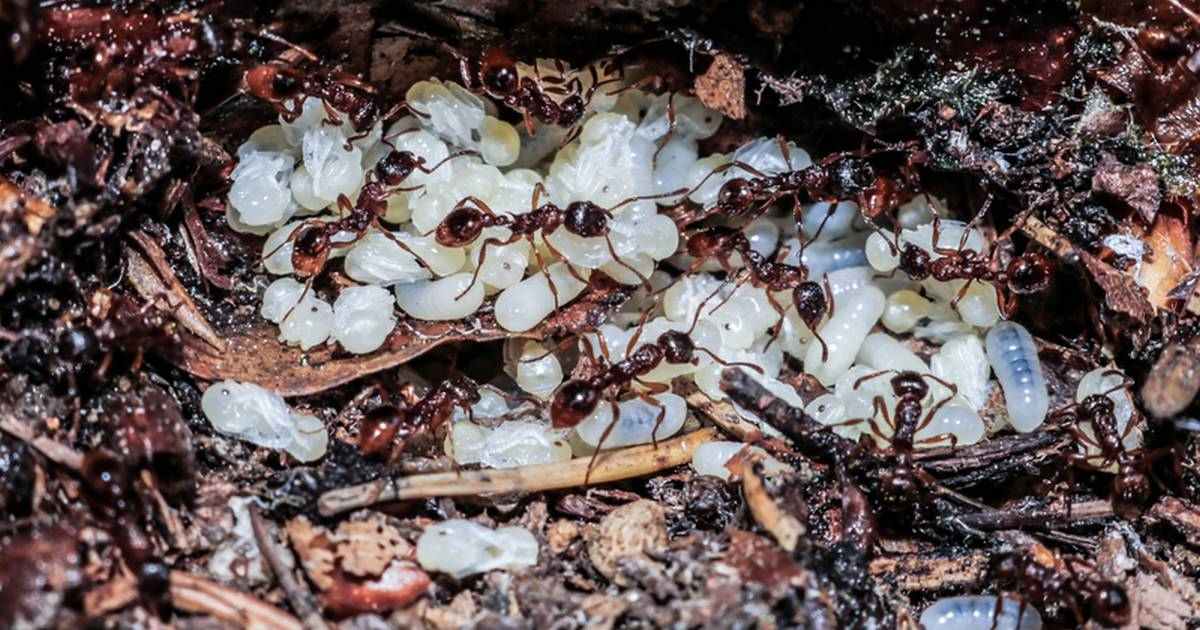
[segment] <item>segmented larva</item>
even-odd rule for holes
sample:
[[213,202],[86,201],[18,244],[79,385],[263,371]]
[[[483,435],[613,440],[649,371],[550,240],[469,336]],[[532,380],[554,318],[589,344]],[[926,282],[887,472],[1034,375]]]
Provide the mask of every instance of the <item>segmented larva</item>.
[[990,330],[986,338],[986,353],[1005,395],[1006,406],[1012,427],[1020,432],[1029,432],[1041,425],[1048,411],[1049,401],[1047,386],[1033,339],[1024,326],[1006,320],[998,324]]
[[929,630],[1041,630],[1043,621],[1038,611],[1031,606],[1022,604],[1009,598],[1002,598],[998,619],[996,616],[997,598],[993,595],[947,597],[937,600],[922,613],[919,620],[920,626]]

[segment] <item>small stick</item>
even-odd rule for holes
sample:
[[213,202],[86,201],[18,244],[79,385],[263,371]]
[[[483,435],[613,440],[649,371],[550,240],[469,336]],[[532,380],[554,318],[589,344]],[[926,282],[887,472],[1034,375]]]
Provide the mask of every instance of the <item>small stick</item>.
[[260,550],[283,589],[291,606],[301,618],[301,622],[307,630],[327,630],[328,626],[322,617],[312,592],[298,579],[283,560],[282,547],[277,541],[275,526],[264,519],[258,506],[252,503],[248,509],[253,532]]
[[761,454],[755,454],[736,463],[739,470],[734,472],[742,477],[743,492],[748,506],[756,521],[773,536],[784,550],[791,552],[795,550],[799,541],[806,534],[806,528],[795,517],[781,509],[767,492],[764,482],[757,469],[762,459]]
[[50,460],[58,464],[77,472],[82,469],[83,454],[67,446],[45,436],[36,436],[31,428],[11,417],[2,417],[0,421],[0,429],[34,448]]
[[325,492],[318,500],[319,511],[324,517],[382,502],[422,498],[522,492],[527,493],[600,484],[642,476],[689,462],[696,447],[717,438],[716,430],[707,428],[654,445],[647,445],[600,453],[588,477],[589,457],[577,458],[566,462],[526,466],[509,469],[439,473],[381,480]]
[[[186,612],[209,615],[236,627],[246,627],[270,630],[304,630],[304,626],[293,616],[244,592],[238,591],[193,574],[173,569],[169,578],[169,593],[173,607]],[[94,618],[120,609],[133,603],[138,596],[136,582],[132,577],[119,577],[90,591],[84,597],[85,611],[88,616]]]

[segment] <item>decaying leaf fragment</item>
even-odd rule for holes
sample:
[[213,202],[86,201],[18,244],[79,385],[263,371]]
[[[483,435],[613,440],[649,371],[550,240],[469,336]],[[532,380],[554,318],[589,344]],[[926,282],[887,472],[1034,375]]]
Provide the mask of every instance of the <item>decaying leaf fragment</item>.
[[1111,155],[1106,155],[1094,172],[1092,183],[1094,190],[1111,195],[1137,211],[1147,224],[1153,224],[1158,212],[1162,199],[1158,176],[1153,167],[1145,163],[1134,165],[1123,164]]
[[745,68],[729,54],[721,53],[715,56],[707,71],[695,79],[695,92],[700,101],[706,106],[736,120],[741,120],[746,116],[745,93]]
[[140,251],[130,248],[126,249],[129,281],[143,298],[154,303],[159,309],[169,313],[183,326],[217,351],[222,352],[226,349],[225,342],[211,326],[176,276],[160,246],[149,235],[136,230],[131,236]]
[[27,194],[6,178],[0,177],[0,296],[18,278],[26,266],[41,250],[37,240],[46,222],[55,214],[55,209],[43,200]]

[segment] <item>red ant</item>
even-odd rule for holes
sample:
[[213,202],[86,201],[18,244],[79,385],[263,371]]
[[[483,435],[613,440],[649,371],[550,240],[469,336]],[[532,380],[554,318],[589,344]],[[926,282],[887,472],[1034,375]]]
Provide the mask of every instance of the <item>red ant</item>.
[[537,64],[532,65],[534,76],[530,76],[519,68],[518,63],[500,48],[490,48],[477,58],[469,57],[451,51],[459,60],[461,78],[468,89],[486,94],[523,115],[527,130],[532,133],[532,118],[547,124],[573,129],[581,120],[589,103],[598,89],[621,80],[624,71],[611,59],[591,64],[585,69],[590,75],[590,86],[585,89],[577,71],[568,79],[569,68],[556,60],[558,76],[543,76]]
[[[534,240],[534,234],[540,230],[545,237],[561,227],[580,238],[603,238],[613,261],[635,274],[647,288],[650,282],[643,274],[621,259],[618,255],[609,235],[613,212],[626,204],[674,196],[684,191],[679,190],[661,194],[630,197],[607,209],[589,201],[573,201],[563,209],[551,202],[538,205],[539,198],[546,191],[540,182],[534,187],[530,211],[522,214],[496,214],[484,201],[472,196],[462,199],[431,232],[439,244],[445,247],[464,247],[476,241],[484,229],[491,227],[505,227],[512,233],[506,238],[491,237],[485,240],[471,282],[458,296],[465,295],[474,285],[483,266],[489,246],[504,246],[526,238],[543,272],[549,274]],[[554,248],[547,238],[542,240],[550,251],[568,263],[568,270],[581,282],[585,282],[569,263],[568,259]],[[557,290],[553,282],[548,282],[555,301],[555,310],[559,307]]]
[[[1021,594],[1018,598],[1023,612],[1027,600],[1044,607],[1051,605],[1069,609],[1080,628],[1089,620],[1094,620],[1107,627],[1121,627],[1129,623],[1131,612],[1130,601],[1124,588],[1116,582],[1089,577],[1081,577],[1071,565],[1072,560],[1064,560],[1040,545],[1003,557],[993,568],[994,576],[1002,581],[1016,584]],[[997,614],[1004,598],[997,598]]]
[[[670,392],[670,384],[646,382],[640,378],[650,373],[664,361],[674,364],[698,364],[697,352],[704,353],[721,365],[728,367],[745,367],[762,374],[762,368],[748,363],[725,361],[707,348],[696,346],[690,336],[698,322],[704,303],[697,310],[688,331],[667,330],[651,343],[637,345],[650,312],[645,310],[637,328],[626,346],[625,358],[609,365],[593,376],[586,378],[573,378],[560,385],[551,399],[550,414],[552,425],[556,428],[574,427],[590,416],[604,399],[604,391],[611,387],[619,387],[636,382],[647,389],[636,396],[659,410],[651,436],[655,443],[658,429],[665,417],[667,409],[650,396]],[[613,414],[612,420],[601,434],[588,467],[586,483],[604,442],[621,418],[616,399],[609,399]],[[595,363],[600,361],[589,348],[588,354]]]
[[356,131],[365,134],[379,120],[389,120],[405,107],[403,103],[385,113],[381,110],[376,91],[373,87],[354,76],[343,73],[334,73],[322,76],[313,76],[277,63],[266,63],[251,68],[244,73],[244,81],[248,91],[253,95],[271,104],[286,121],[293,122],[302,114],[304,96],[312,96],[320,99],[326,111],[326,123],[340,125],[343,111]]
[[480,400],[479,385],[464,376],[455,376],[444,381],[422,398],[410,405],[402,406],[390,403],[377,407],[366,414],[361,424],[359,446],[362,453],[368,457],[387,456],[393,460],[404,451],[410,440],[416,435],[433,431],[447,423],[456,407],[463,410],[470,419],[472,415],[472,405]]
[[[716,258],[731,278],[736,272],[731,265],[730,258],[735,252],[741,256],[748,274],[738,285],[748,281],[767,291],[768,300],[782,317],[790,307],[794,306],[801,319],[812,331],[822,348],[822,361],[828,357],[828,346],[817,331],[820,322],[826,314],[832,314],[832,291],[826,278],[820,283],[807,279],[807,269],[802,266],[795,266],[766,259],[752,248],[748,238],[738,229],[726,227],[712,227],[689,236],[685,249],[695,260],[693,270],[709,258]],[[792,290],[792,303],[786,308],[776,303],[773,293]],[[721,307],[722,301],[713,311]]]
[[[1072,463],[1095,469],[1104,469],[1116,463],[1117,469],[1112,488],[1112,500],[1114,511],[1125,518],[1136,518],[1150,501],[1152,491],[1150,466],[1151,454],[1140,449],[1129,450],[1123,442],[1134,429],[1136,418],[1131,417],[1123,432],[1118,429],[1114,409],[1114,403],[1108,394],[1126,387],[1130,384],[1127,380],[1106,392],[1091,395],[1058,411],[1054,415],[1080,443],[1085,449],[1084,453],[1071,454],[1067,457]],[[1078,425],[1088,423],[1093,427],[1091,436],[1081,430]],[[1092,461],[1097,457],[1086,452],[1089,447],[1099,452],[1100,462]]]

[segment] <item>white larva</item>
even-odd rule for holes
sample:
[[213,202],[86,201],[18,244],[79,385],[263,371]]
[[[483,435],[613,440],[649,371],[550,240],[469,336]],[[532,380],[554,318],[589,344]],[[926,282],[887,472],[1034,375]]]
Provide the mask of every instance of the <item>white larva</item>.
[[967,401],[974,410],[982,410],[988,397],[991,369],[984,346],[979,337],[973,334],[960,334],[949,339],[930,360],[933,374],[957,386],[958,395]]
[[[529,261],[531,249],[529,242],[523,239],[504,245],[489,245],[479,273],[479,281],[496,289],[504,289],[514,285],[524,277]],[[484,245],[489,237],[506,240],[511,232],[503,228],[490,228],[485,230],[470,248],[470,255],[473,266],[478,266]]]
[[483,122],[482,127],[479,131],[480,137],[478,148],[485,161],[496,166],[507,166],[516,161],[520,153],[520,138],[515,126],[491,116],[486,116]]
[[795,265],[798,261],[808,269],[809,278],[818,279],[831,272],[843,269],[867,265],[868,261],[864,249],[864,242],[860,236],[852,236],[834,241],[813,241],[801,250],[800,242],[796,239],[790,239],[784,245],[789,248],[789,254],[784,258],[784,262]]
[[344,263],[344,268],[347,276],[361,283],[387,286],[425,280],[431,277],[430,271],[425,267],[411,254],[385,235],[377,232],[371,232],[365,236],[351,248]]
[[857,203],[850,201],[846,201],[833,204],[826,202],[817,202],[808,207],[804,212],[800,227],[802,234],[809,239],[815,239],[819,241],[835,241],[847,236],[852,232],[855,219],[859,216],[859,209]]
[[395,326],[394,301],[391,293],[379,286],[368,286],[348,287],[342,291],[333,305],[334,318],[333,325],[333,338],[351,353],[362,354],[374,351],[380,347]]
[[958,446],[972,445],[982,440],[985,435],[985,427],[977,411],[957,397],[950,402],[939,407],[929,422],[917,435],[918,440],[930,440],[929,446],[945,446],[951,443],[949,438],[941,439],[941,436],[953,436],[953,443]]
[[299,301],[304,291],[304,284],[290,277],[284,277],[276,280],[270,284],[264,292],[260,312],[263,317],[269,321],[278,324]]
[[541,343],[529,342],[525,346],[516,364],[516,382],[521,389],[539,398],[548,399],[563,380],[563,369],[556,355],[545,348]]
[[877,271],[881,273],[889,273],[898,268],[900,261],[900,252],[896,245],[894,233],[885,229],[878,229],[869,235],[865,244],[865,256],[869,264]]
[[575,427],[575,432],[584,443],[593,448],[599,446],[604,449],[651,443],[655,440],[661,441],[672,436],[680,430],[687,416],[687,405],[682,397],[668,392],[651,397],[657,404],[638,398],[618,402],[619,418],[607,436],[603,437],[606,430],[612,422],[612,405],[606,401],[601,401],[596,410]]
[[289,345],[297,345],[303,350],[308,350],[326,341],[332,332],[333,324],[332,305],[314,296],[312,290],[281,322],[279,340]]
[[1033,339],[1024,327],[1014,322],[1004,321],[992,328],[986,337],[986,351],[988,358],[1005,394],[1006,407],[1011,425],[1019,432],[1030,432],[1040,426],[1044,420],[1049,406],[1049,397],[1046,383]]
[[484,300],[484,285],[476,281],[472,287],[472,274],[464,272],[436,280],[415,282],[395,286],[396,304],[406,313],[414,318],[429,321],[441,321],[463,319],[477,310]]
[[[587,285],[572,275],[565,263],[559,262],[549,266],[545,273],[538,271],[522,281],[502,291],[495,302],[495,313],[498,325],[512,332],[524,332],[534,327],[555,309],[555,299],[551,289],[551,280],[557,292],[558,304],[561,307],[579,295]],[[587,270],[578,270],[581,276],[587,277]]]
[[828,346],[828,355],[823,361],[821,343],[809,343],[804,362],[805,371],[815,376],[824,384],[830,384],[849,368],[863,341],[882,314],[886,300],[882,292],[874,286],[867,286],[860,290],[848,292],[835,298],[835,314],[818,331]]
[[311,195],[330,203],[336,201],[339,195],[352,195],[362,182],[363,175],[361,151],[356,147],[346,150],[346,138],[337,128],[325,125],[319,125],[305,131],[302,138],[302,150],[304,165],[311,179]]
[[457,579],[471,575],[501,569],[513,570],[536,565],[538,555],[538,541],[528,530],[521,527],[504,527],[493,530],[477,523],[463,519],[451,519],[430,525],[418,539],[416,547],[416,558],[421,567],[428,571],[445,573]]
[[237,210],[240,221],[246,225],[259,226],[273,224],[286,219],[289,208],[294,214],[294,204],[289,187],[289,183],[295,159],[287,153],[252,151],[243,156],[231,174],[232,183],[229,194],[230,205]]
[[447,450],[461,466],[478,463],[491,468],[508,468],[565,461],[572,457],[571,448],[564,436],[565,430],[555,430],[544,424],[529,421],[512,420],[503,422],[493,429],[465,421],[456,423],[446,441]]
[[761,461],[764,473],[769,476],[781,473],[789,469],[785,464],[770,456],[761,448],[740,442],[726,441],[712,441],[700,445],[694,450],[691,466],[697,474],[717,477],[727,481],[731,478],[732,474],[727,466],[730,460],[745,449],[763,457]]
[[262,447],[284,450],[303,462],[315,461],[324,455],[329,439],[324,425],[314,416],[295,413],[278,394],[254,384],[226,380],[215,383],[206,390],[201,399],[201,409],[205,416],[219,432],[245,440]]
[[877,332],[868,335],[863,341],[857,355],[858,362],[879,370],[913,371],[922,374],[930,372],[925,362],[901,342],[887,333]]
[[994,595],[945,597],[936,601],[922,612],[919,621],[920,625],[927,630],[1042,630],[1042,620],[1038,611],[1030,605],[1021,603],[1009,598],[1004,598],[1001,603],[999,618],[996,617],[997,599]]

